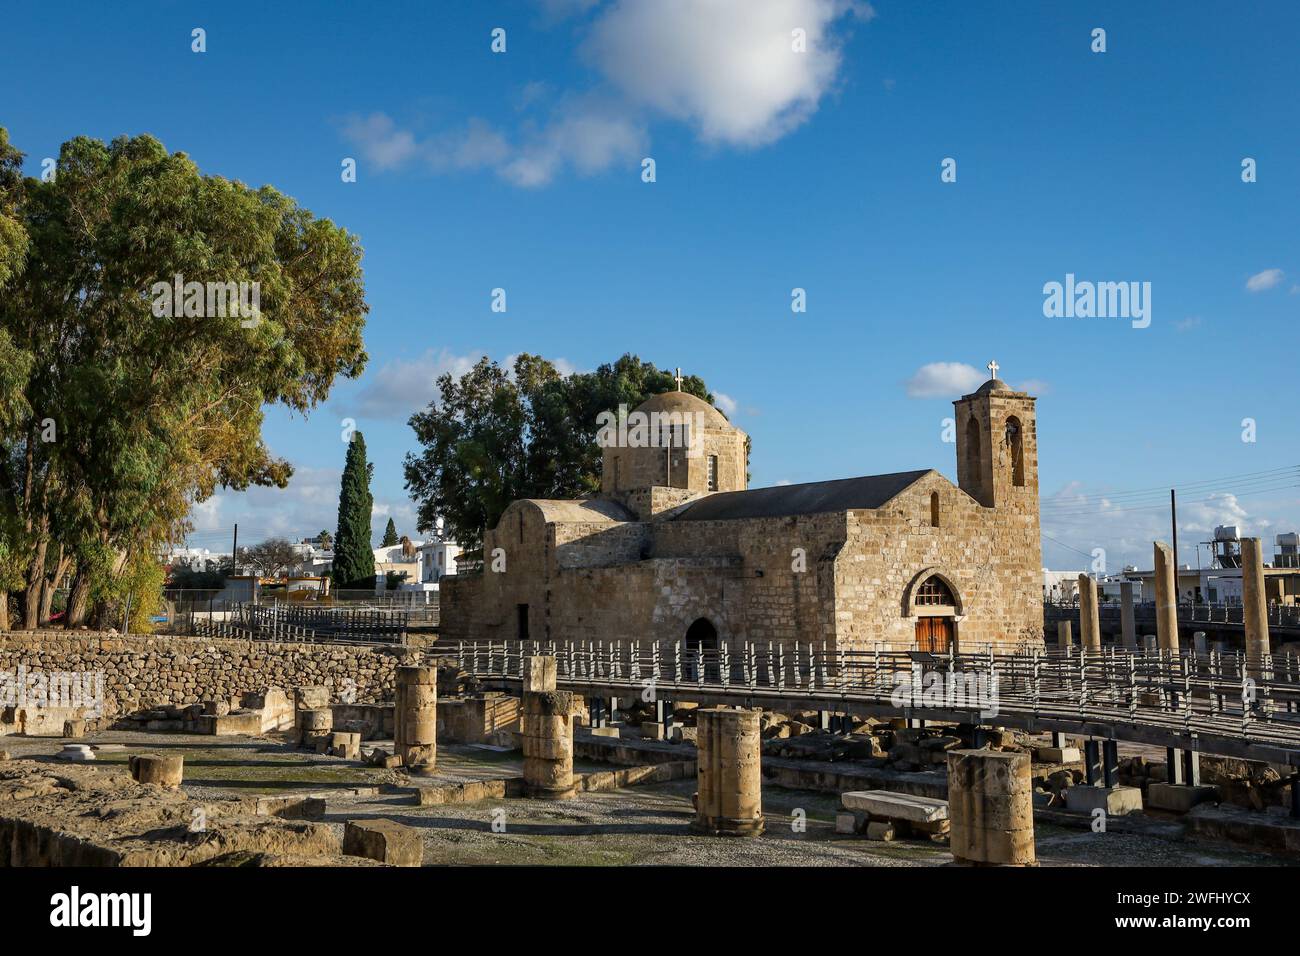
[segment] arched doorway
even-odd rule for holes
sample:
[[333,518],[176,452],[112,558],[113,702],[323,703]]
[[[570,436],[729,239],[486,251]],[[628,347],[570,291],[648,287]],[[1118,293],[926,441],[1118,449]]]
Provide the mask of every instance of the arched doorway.
[[946,653],[953,648],[955,640],[955,619],[957,603],[953,592],[943,579],[936,575],[928,578],[917,589],[913,604],[916,621],[917,650],[934,653]]
[[698,618],[688,628],[685,639],[686,660],[684,664],[686,679],[693,680],[698,679],[698,663],[703,663],[705,681],[720,681],[719,643],[716,627],[706,618]]

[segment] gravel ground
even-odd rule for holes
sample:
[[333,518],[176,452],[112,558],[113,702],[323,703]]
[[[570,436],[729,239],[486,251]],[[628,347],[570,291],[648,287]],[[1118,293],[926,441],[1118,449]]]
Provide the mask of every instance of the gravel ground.
[[[295,750],[276,738],[215,738],[207,736],[110,732],[90,736],[79,742],[120,747],[98,752],[101,763],[124,764],[130,753],[182,752],[186,758],[184,790],[194,799],[207,800],[299,792],[329,795],[325,820],[341,829],[346,820],[382,816],[423,830],[427,864],[510,865],[867,866],[951,866],[952,858],[947,846],[914,840],[880,843],[834,833],[836,795],[764,787],[765,834],[748,840],[691,835],[693,779],[580,795],[571,801],[554,802],[514,799],[429,807],[414,806],[411,795],[391,789],[412,784],[405,774]],[[1036,829],[1039,862],[1045,866],[1169,866],[1292,865],[1290,860],[1175,838],[1176,827],[1152,821],[1122,832],[1096,833],[1040,821]],[[455,745],[440,745],[437,776],[418,781],[439,784],[521,775],[521,755]],[[55,754],[64,742],[55,739],[5,737],[0,746],[16,757]],[[348,792],[357,787],[383,787],[377,796],[354,796]],[[607,765],[578,762],[577,770],[608,769]]]

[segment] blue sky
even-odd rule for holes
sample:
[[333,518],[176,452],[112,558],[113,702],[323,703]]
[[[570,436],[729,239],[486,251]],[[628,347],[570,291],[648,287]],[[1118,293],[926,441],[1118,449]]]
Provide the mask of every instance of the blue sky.
[[[266,439],[299,469],[289,490],[220,495],[196,509],[194,542],[218,547],[239,520],[241,541],[334,528],[343,418],[363,429],[375,466],[376,536],[391,513],[402,532],[414,532],[400,461],[414,443],[405,419],[430,399],[436,373],[528,350],[585,370],[628,352],[703,376],[735,421],[752,435],[755,486],[936,466],[955,478],[954,446],[942,442],[942,419],[994,357],[1008,381],[1038,394],[1045,565],[1078,568],[1101,546],[1110,566],[1150,563],[1150,541],[1169,532],[1160,489],[1183,485],[1179,559],[1195,564],[1194,543],[1223,521],[1267,538],[1300,525],[1294,388],[1300,289],[1297,4],[968,3],[820,0],[574,0],[360,4],[320,3],[80,3],[74,16],[30,4],[9,9],[0,48],[7,76],[0,117],[34,174],[68,137],[151,133],[208,172],[278,188],[359,235],[366,252],[369,369],[305,420],[269,410]],[[1139,330],[1124,318],[1045,318],[1042,285],[1070,274],[1087,280],[1151,282],[1151,325]],[[491,289],[506,289],[508,313],[490,311]],[[808,32],[808,52],[789,51],[793,28]],[[1258,182],[1242,183],[1242,158],[1258,161]],[[807,312],[790,311],[792,288],[807,290]],[[940,182],[940,163],[956,159],[957,182]],[[506,53],[491,52],[491,30],[506,29]],[[344,157],[357,159],[357,183],[340,178]],[[191,52],[193,28],[206,29],[207,52]],[[641,182],[644,156],[655,158],[657,182]],[[1090,51],[1095,27],[1106,29],[1106,53]],[[1256,441],[1242,441],[1242,419],[1255,419]]]

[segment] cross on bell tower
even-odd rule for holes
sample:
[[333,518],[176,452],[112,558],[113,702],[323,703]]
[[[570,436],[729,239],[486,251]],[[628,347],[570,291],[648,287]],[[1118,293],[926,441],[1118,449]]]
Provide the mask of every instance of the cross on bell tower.
[[1000,367],[996,361],[997,360],[991,360],[989,364],[986,366],[989,370],[991,379],[997,379],[997,373]]

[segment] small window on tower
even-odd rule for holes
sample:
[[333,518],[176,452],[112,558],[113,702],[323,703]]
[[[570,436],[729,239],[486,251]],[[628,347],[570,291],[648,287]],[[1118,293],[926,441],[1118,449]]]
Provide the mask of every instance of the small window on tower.
[[938,492],[933,492],[930,497],[930,521],[931,527],[938,528],[940,525],[940,501]]
[[708,456],[707,461],[707,486],[709,491],[714,491],[718,490],[717,470],[717,456]]

